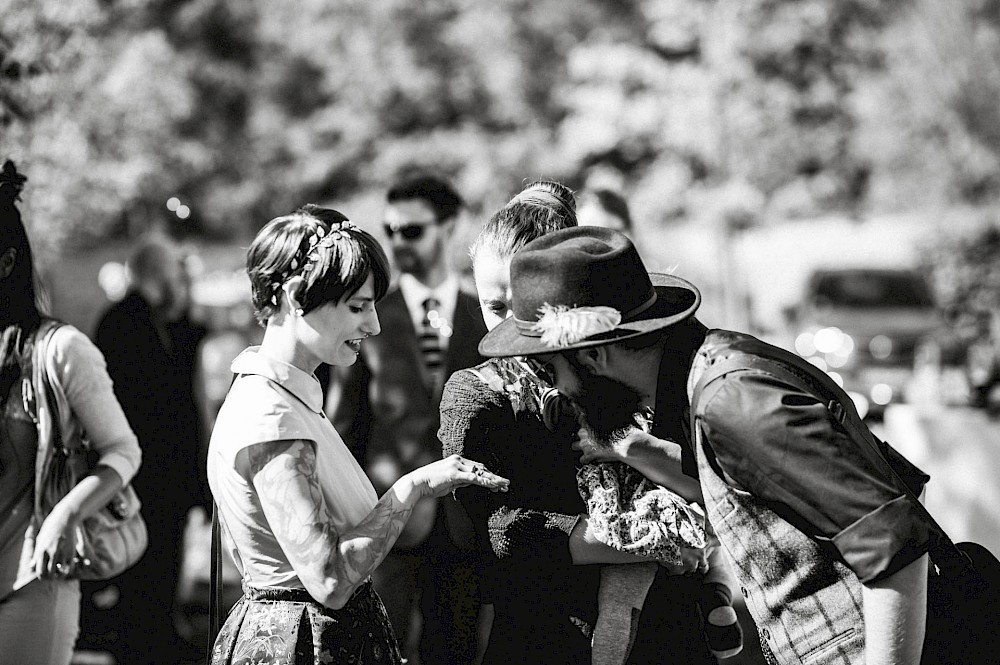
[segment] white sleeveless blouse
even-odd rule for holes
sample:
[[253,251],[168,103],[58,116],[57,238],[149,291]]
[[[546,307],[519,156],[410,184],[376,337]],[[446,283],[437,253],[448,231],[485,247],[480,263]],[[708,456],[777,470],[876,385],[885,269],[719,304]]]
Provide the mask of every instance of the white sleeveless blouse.
[[317,475],[335,529],[340,533],[349,530],[370,514],[378,499],[372,484],[323,412],[322,390],[316,377],[286,363],[272,359],[259,352],[259,347],[249,347],[234,360],[230,369],[237,377],[218,415],[211,437],[208,456],[208,480],[219,510],[227,547],[246,583],[256,587],[303,588],[302,584],[270,529],[251,479],[242,476],[235,467],[236,456],[244,448],[260,442],[299,439],[315,441]]

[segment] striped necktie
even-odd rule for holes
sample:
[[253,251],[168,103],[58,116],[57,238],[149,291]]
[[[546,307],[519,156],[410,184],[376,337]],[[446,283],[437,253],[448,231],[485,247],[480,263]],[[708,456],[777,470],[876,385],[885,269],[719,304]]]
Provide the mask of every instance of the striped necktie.
[[430,386],[434,391],[441,383],[443,368],[443,356],[440,335],[440,329],[444,320],[440,314],[440,304],[438,300],[432,297],[423,301],[423,307],[424,313],[418,335],[419,346],[422,354]]

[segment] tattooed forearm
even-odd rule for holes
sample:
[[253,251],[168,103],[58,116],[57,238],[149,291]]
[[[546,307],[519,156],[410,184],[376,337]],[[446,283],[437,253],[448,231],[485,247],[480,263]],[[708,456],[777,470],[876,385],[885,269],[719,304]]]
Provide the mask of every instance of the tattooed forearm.
[[309,586],[309,579],[321,585],[334,596],[345,597],[369,576],[389,552],[409,518],[413,507],[391,490],[386,493],[364,520],[347,532],[339,533],[335,530],[317,477],[315,450],[311,441],[282,441],[254,446],[249,452],[249,470],[271,527],[303,582]]
[[404,504],[391,489],[380,500],[368,517],[341,539],[341,556],[330,563],[340,564],[342,568],[339,572],[354,584],[364,580],[377,566],[389,552],[409,518],[413,508]]

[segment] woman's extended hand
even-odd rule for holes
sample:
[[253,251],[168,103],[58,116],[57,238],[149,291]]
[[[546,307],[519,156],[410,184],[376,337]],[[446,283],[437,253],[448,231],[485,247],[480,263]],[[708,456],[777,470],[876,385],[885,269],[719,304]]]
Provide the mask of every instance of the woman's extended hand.
[[76,524],[65,511],[61,510],[57,506],[44,520],[36,536],[31,568],[38,578],[64,578],[72,573],[75,553],[75,530]]
[[486,488],[492,491],[508,491],[509,480],[488,471],[483,464],[469,460],[459,455],[452,455],[446,458],[418,468],[408,474],[417,489],[425,496],[441,497],[458,488],[474,485]]

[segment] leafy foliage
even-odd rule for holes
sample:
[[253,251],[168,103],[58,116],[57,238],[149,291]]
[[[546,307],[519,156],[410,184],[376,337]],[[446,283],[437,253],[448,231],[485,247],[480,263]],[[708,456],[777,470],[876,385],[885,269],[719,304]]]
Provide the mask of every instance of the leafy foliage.
[[[237,237],[306,200],[340,199],[380,188],[399,170],[418,164],[452,175],[472,202],[494,203],[533,177],[554,177],[578,185],[609,177],[629,195],[638,225],[649,228],[679,216],[712,219],[736,228],[773,218],[808,216],[835,210],[858,214],[961,202],[986,203],[1000,194],[1000,16],[986,0],[888,2],[877,0],[500,0],[402,0],[275,3],[262,0],[0,0],[0,153],[18,160],[31,178],[25,201],[36,236],[54,250],[66,241],[135,234],[152,225],[172,225],[175,231]],[[176,194],[195,211],[186,222],[169,215],[162,202]]]

